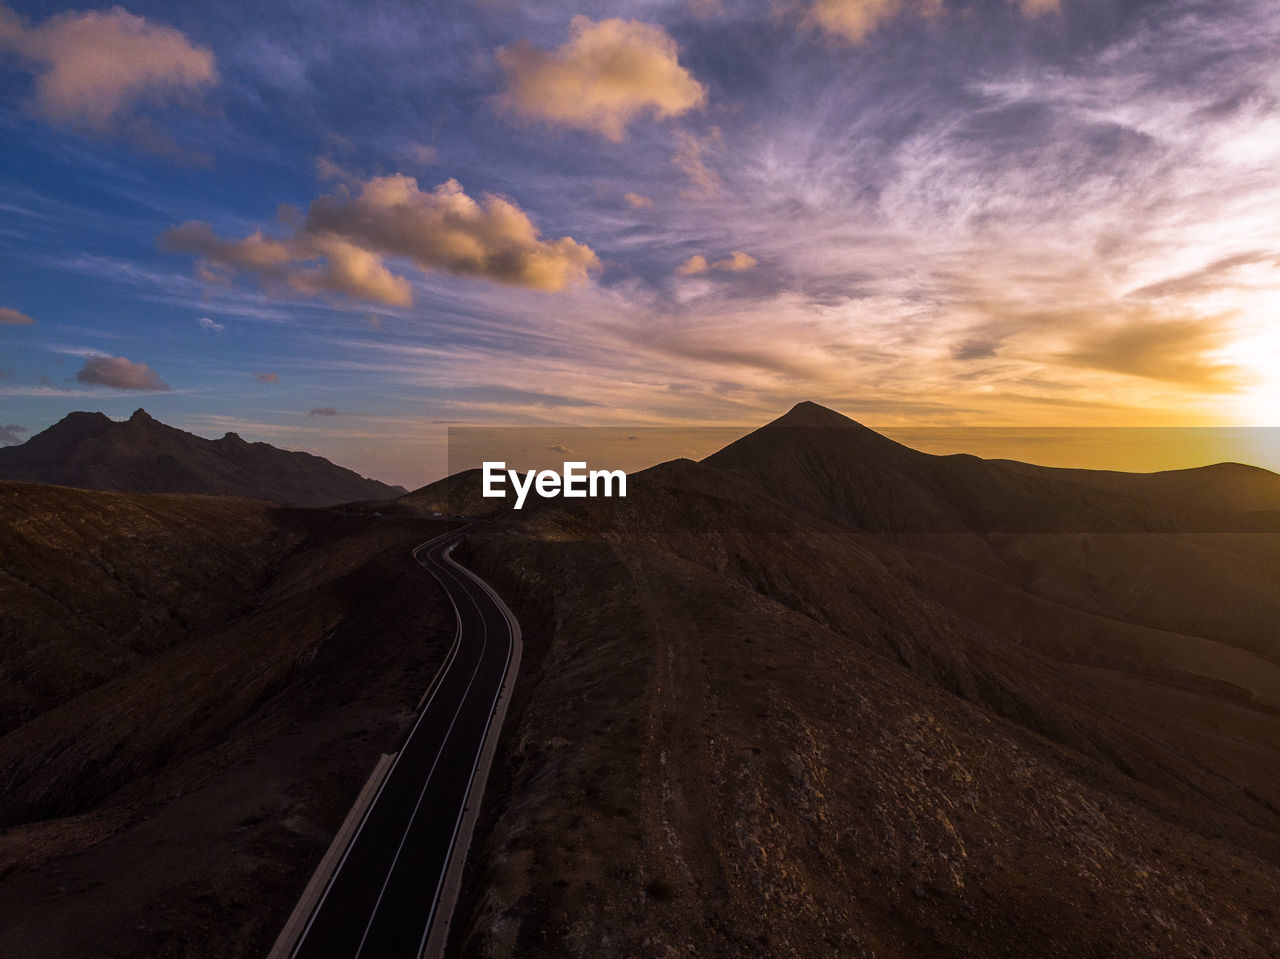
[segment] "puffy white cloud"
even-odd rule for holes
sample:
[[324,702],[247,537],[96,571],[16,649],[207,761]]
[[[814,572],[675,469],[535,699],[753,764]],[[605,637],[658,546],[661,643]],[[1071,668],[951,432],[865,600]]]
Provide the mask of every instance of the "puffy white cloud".
[[208,317],[199,317],[196,321],[200,328],[206,332],[219,333],[224,332],[226,328],[225,325],[217,322]]
[[170,391],[171,387],[161,379],[157,373],[144,363],[136,363],[125,357],[98,355],[88,357],[83,366],[76,374],[76,380],[83,384],[100,385],[123,390],[138,391]]
[[413,301],[409,282],[386,267],[386,257],[404,258],[423,272],[440,269],[456,275],[482,278],[513,286],[550,291],[585,282],[600,262],[592,250],[569,237],[543,239],[534,223],[511,199],[484,193],[478,201],[467,195],[455,179],[424,192],[413,177],[394,175],[370,179],[353,191],[345,185],[317,199],[291,235],[275,239],[258,231],[240,240],[221,240],[206,222],[192,221],[166,231],[159,239],[163,248],[200,255],[200,273],[215,279],[241,270],[259,276],[269,287],[286,288],[304,294],[332,292],[367,301],[406,306]]
[[497,58],[506,75],[506,90],[494,100],[500,111],[565,127],[596,132],[615,142],[623,140],[627,127],[637,115],[648,112],[662,118],[680,115],[704,103],[707,90],[679,63],[677,44],[660,25],[615,18],[595,22],[580,14],[571,20],[569,41],[553,51],[541,51],[525,40],[497,51]]
[[162,102],[208,87],[218,79],[214,55],[209,49],[192,44],[180,30],[157,24],[119,8],[57,14],[38,24],[31,24],[7,7],[0,5],[0,49],[10,50],[31,67],[35,78],[34,105],[40,114],[53,121],[79,124],[104,131],[141,102]]

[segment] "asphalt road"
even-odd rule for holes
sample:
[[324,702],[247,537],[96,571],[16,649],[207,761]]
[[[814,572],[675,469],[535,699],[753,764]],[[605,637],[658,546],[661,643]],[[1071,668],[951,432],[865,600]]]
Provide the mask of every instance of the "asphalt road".
[[513,655],[514,633],[502,609],[474,576],[448,559],[448,551],[466,532],[460,529],[421,546],[414,553],[419,562],[441,582],[457,609],[458,636],[446,664],[440,672],[415,723],[290,955],[299,959],[419,959],[435,921],[448,921],[440,907],[442,888],[493,712]]

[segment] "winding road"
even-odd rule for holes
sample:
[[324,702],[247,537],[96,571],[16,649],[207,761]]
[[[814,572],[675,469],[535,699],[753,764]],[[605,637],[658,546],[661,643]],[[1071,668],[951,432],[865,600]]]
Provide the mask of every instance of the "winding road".
[[410,959],[441,955],[474,822],[520,655],[520,628],[496,594],[478,577],[453,561],[449,553],[468,531],[465,527],[432,540],[414,550],[415,559],[443,584],[457,612],[457,636],[447,659],[428,692],[417,718],[318,897],[295,941],[277,953],[300,959]]

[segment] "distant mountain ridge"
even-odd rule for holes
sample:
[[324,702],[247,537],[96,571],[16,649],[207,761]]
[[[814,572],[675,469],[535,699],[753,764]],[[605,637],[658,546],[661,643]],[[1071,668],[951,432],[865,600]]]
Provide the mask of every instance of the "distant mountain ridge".
[[1008,460],[984,459],[968,454],[934,455],[908,448],[841,414],[811,402],[804,403],[703,460],[701,464],[740,475],[780,501],[838,524],[875,532],[1042,531],[1205,530],[1255,528],[1253,519],[1232,517],[1233,512],[1280,510],[1280,476],[1261,468],[1232,463],[1151,473],[1137,473],[1045,467]]
[[18,446],[0,448],[0,479],[43,483],[114,492],[181,493],[235,496],[301,506],[321,507],[349,501],[387,498],[401,495],[405,490],[365,477],[313,454],[283,450],[262,442],[250,443],[230,431],[219,440],[208,440],[164,424],[139,408],[127,421],[115,421],[99,412],[75,412]]

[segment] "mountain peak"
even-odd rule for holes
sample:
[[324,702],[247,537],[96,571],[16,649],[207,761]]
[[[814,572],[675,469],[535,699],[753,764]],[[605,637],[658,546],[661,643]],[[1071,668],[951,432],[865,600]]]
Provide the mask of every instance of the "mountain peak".
[[907,448],[842,414],[813,402],[807,401],[797,404],[786,413],[703,460],[705,464],[715,467],[758,469],[767,464],[794,463],[796,456],[809,460],[826,458],[833,450],[854,456],[863,463],[923,455]]
[[794,427],[845,427],[858,427],[862,425],[838,412],[811,401],[803,401],[798,403],[788,411],[768,425]]
[[79,424],[93,424],[108,423],[113,422],[104,413],[96,411],[92,412],[86,411],[74,411],[67,414],[57,425],[70,423]]
[[402,492],[397,488],[368,479],[317,456],[278,449],[264,443],[249,444],[232,432],[220,440],[208,440],[162,423],[140,408],[126,422],[117,423],[101,413],[76,412],[19,445],[0,449],[0,480],[16,480],[128,492],[194,493],[246,497],[298,505],[321,506],[360,500],[384,499]]
[[[23,446],[28,445],[41,436],[54,443],[70,441],[76,438],[100,434],[113,425],[113,421],[102,412],[74,411],[65,416],[42,433],[29,437]],[[14,450],[20,447],[9,447]]]

